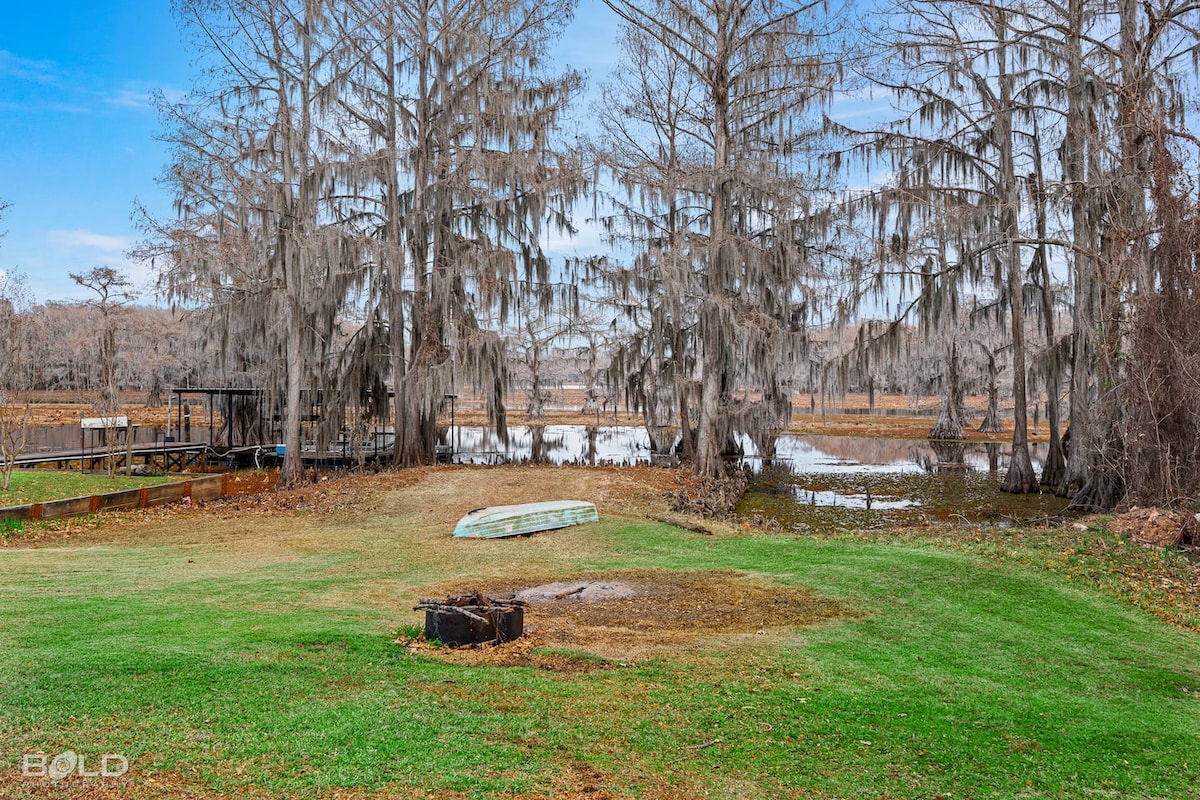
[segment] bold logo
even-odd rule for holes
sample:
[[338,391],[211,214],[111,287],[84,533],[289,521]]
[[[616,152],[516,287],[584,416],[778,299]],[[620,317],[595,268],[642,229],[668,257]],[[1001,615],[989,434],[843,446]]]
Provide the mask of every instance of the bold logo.
[[26,777],[40,777],[55,781],[75,776],[86,778],[111,778],[120,777],[129,771],[129,760],[121,754],[103,753],[99,758],[99,770],[88,771],[85,757],[71,750],[67,750],[52,757],[39,753],[23,754],[21,774]]

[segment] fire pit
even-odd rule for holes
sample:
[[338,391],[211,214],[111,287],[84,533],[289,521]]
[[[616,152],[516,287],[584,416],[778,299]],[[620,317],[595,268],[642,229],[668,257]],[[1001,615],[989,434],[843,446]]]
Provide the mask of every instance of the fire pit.
[[415,608],[426,611],[425,635],[428,640],[436,640],[453,647],[491,642],[503,643],[517,639],[523,632],[525,602],[514,599],[493,599],[476,592],[472,594],[447,597],[444,601],[422,599]]

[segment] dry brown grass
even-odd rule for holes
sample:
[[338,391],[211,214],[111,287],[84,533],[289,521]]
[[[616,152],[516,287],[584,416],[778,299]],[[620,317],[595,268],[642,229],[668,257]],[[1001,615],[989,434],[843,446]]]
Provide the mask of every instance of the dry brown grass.
[[[150,776],[133,776],[105,780],[77,778],[54,782],[41,778],[22,778],[18,772],[0,772],[0,800],[176,800],[268,800],[279,797],[253,786],[242,785],[230,793],[217,792],[201,786],[188,776],[179,773],[157,772]],[[590,764],[576,760],[565,765],[561,773],[552,777],[549,791],[539,791],[533,794],[496,794],[496,800],[619,800],[636,797],[642,800],[689,800],[701,796],[678,775],[656,777],[639,771],[634,779],[623,780]],[[457,791],[441,791],[431,795],[428,791],[394,785],[376,789],[325,789],[318,796],[324,800],[464,800],[472,795]],[[614,792],[611,787],[622,783],[638,786],[636,793]]]
[[[78,425],[81,418],[100,416],[93,404],[95,398],[84,393],[64,392],[40,392],[31,396],[31,424],[39,426]],[[124,391],[121,396],[123,405],[120,413],[127,416],[135,425],[163,427],[167,426],[168,406],[146,407],[144,395]],[[178,409],[172,407],[170,417],[173,426]],[[200,425],[200,416],[193,416],[193,423]],[[218,425],[221,418],[219,412],[214,419]],[[208,420],[206,411],[203,418],[205,426]]]
[[[157,772],[151,777],[135,777],[103,780],[78,778],[54,782],[41,778],[23,778],[17,773],[0,773],[0,800],[165,800],[268,800],[279,797],[253,786],[242,785],[230,793],[217,792],[198,785],[194,780],[183,774]],[[695,792],[677,785],[681,781],[677,775],[671,783],[662,775],[657,786],[645,787],[656,782],[653,776],[638,774],[636,782],[640,788],[637,793],[615,793],[607,788],[620,783],[615,777],[588,763],[574,762],[566,765],[560,775],[553,777],[550,792],[540,791],[534,794],[498,794],[495,800],[618,800],[635,797],[645,800],[690,800],[698,796]],[[378,789],[328,789],[320,793],[321,800],[464,800],[471,795],[456,791],[442,791],[432,795],[428,791],[399,786],[390,786]]]

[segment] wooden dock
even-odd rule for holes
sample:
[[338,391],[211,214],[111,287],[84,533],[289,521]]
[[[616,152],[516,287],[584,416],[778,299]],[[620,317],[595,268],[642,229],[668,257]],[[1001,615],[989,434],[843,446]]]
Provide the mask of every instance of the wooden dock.
[[44,466],[53,466],[59,469],[79,469],[85,471],[95,471],[107,469],[111,458],[116,471],[125,471],[126,467],[142,464],[152,469],[167,472],[183,472],[205,466],[208,460],[209,446],[205,443],[156,443],[120,447],[110,452],[102,448],[73,449],[21,454],[14,459],[16,468],[34,468]]

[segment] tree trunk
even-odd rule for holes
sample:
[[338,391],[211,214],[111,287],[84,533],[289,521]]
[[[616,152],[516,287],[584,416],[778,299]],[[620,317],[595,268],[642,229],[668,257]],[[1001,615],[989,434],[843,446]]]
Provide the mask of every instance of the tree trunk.
[[1049,429],[1049,447],[1040,480],[1042,486],[1058,487],[1065,473],[1065,458],[1061,438],[1059,400],[1061,390],[1062,374],[1056,338],[1056,331],[1047,242],[1049,238],[1047,215],[1047,206],[1040,137],[1035,119],[1033,141],[1035,170],[1031,194],[1035,209],[1039,243],[1035,252],[1036,269],[1039,277],[1041,310],[1050,362],[1046,371],[1047,395],[1047,421]]
[[691,418],[691,411],[689,381],[683,380],[677,388],[681,431],[680,440],[677,447],[681,460],[687,462],[694,461],[696,448],[696,430],[693,426]]
[[301,392],[303,377],[303,357],[299,314],[289,308],[288,330],[289,334],[286,346],[286,395],[283,436],[285,449],[279,480],[281,486],[291,486],[303,481],[303,464],[301,454]]
[[1124,492],[1124,484],[1119,474],[1113,469],[1093,469],[1088,481],[1074,497],[1069,507],[1071,511],[1090,513],[1106,512],[1112,509],[1120,502]]
[[988,362],[988,406],[982,422],[977,430],[984,433],[997,433],[1003,431],[1003,426],[998,407],[998,379],[999,371],[994,353],[986,351]]
[[932,440],[961,440],[966,438],[962,413],[962,394],[958,366],[957,343],[952,342],[947,351],[946,374],[943,402],[937,420],[926,437]]
[[1125,487],[1119,471],[1124,460],[1123,411],[1120,392],[1125,377],[1124,368],[1125,292],[1149,291],[1153,288],[1146,224],[1145,178],[1147,162],[1144,151],[1149,139],[1142,124],[1143,104],[1152,101],[1144,86],[1141,59],[1146,43],[1139,28],[1138,17],[1141,4],[1133,0],[1118,0],[1120,82],[1117,94],[1117,133],[1120,155],[1110,207],[1111,229],[1102,241],[1096,284],[1099,288],[1096,377],[1099,393],[1092,417],[1095,435],[1086,482],[1072,500],[1072,508],[1103,511],[1117,505]]
[[672,357],[675,362],[676,388],[680,425],[680,442],[678,446],[681,458],[685,462],[693,462],[695,455],[695,434],[691,419],[691,377],[686,367],[684,336],[681,326],[676,325],[672,340]]
[[996,116],[1003,199],[1001,210],[1001,222],[1007,254],[1005,261],[1013,350],[1014,430],[1009,468],[1001,487],[1002,491],[1013,493],[1038,492],[1039,485],[1028,450],[1028,435],[1023,292],[1023,273],[1019,240],[1019,193],[1016,179],[1012,122],[1013,115],[1012,76],[1009,72],[1007,45],[1010,33],[1002,11],[996,17],[997,38],[1001,42],[997,57],[999,100]]
[[701,398],[694,471],[698,476],[706,478],[719,478],[726,474],[726,465],[722,453],[726,445],[727,433],[723,418],[722,381],[723,358],[712,351],[720,349],[716,342],[708,341],[705,346],[703,357],[704,367],[701,384]]
[[544,394],[541,376],[541,365],[540,346],[537,340],[537,334],[531,327],[527,329],[530,337],[530,351],[527,362],[531,373],[531,385],[528,395],[527,416],[530,421],[545,421]]
[[1072,334],[1069,421],[1071,447],[1065,452],[1066,464],[1055,493],[1065,497],[1074,497],[1086,482],[1094,454],[1094,440],[1090,378],[1094,363],[1093,333],[1097,324],[1097,304],[1093,220],[1089,209],[1087,181],[1091,177],[1087,164],[1088,116],[1091,111],[1084,74],[1082,42],[1086,0],[1069,0],[1068,11],[1067,64],[1067,107],[1066,130],[1062,148],[1063,171],[1070,188],[1074,301],[1072,305]]
[[161,378],[156,371],[151,380],[151,385],[144,403],[145,407],[150,408],[160,408],[163,404],[163,388]]

